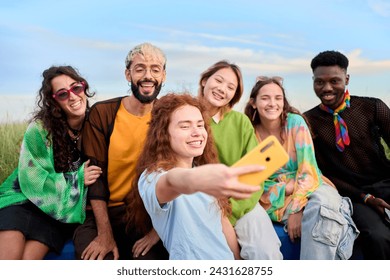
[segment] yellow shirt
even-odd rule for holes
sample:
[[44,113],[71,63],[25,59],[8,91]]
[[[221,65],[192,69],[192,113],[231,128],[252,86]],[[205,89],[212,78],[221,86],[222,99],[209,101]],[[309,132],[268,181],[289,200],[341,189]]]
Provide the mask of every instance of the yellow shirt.
[[129,113],[121,103],[120,107],[116,115],[114,128],[110,138],[110,143],[108,151],[108,168],[107,172],[110,195],[108,206],[116,206],[124,203],[124,199],[128,192],[130,191],[135,174],[135,169],[138,158],[143,147],[151,115],[150,113],[146,114],[145,116],[139,117]]

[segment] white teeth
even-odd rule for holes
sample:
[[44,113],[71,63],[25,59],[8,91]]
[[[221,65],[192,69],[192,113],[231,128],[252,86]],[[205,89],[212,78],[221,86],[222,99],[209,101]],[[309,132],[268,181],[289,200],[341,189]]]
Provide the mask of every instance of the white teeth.
[[213,95],[216,99],[221,100],[223,99],[223,95],[222,97],[221,95],[214,92],[213,91]]
[[81,101],[74,103],[69,106],[73,108],[79,106],[81,103]]
[[202,141],[198,140],[200,141],[192,141],[187,144],[193,145],[197,145],[200,146],[202,143]]

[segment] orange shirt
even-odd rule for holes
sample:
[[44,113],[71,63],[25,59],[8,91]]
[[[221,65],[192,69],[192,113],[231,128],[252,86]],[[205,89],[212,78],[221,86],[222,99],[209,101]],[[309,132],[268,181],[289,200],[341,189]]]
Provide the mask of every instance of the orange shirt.
[[135,174],[135,169],[138,158],[142,150],[146,136],[149,122],[151,118],[151,114],[149,113],[144,116],[140,117],[130,114],[121,103],[120,107],[116,115],[114,128],[110,138],[110,143],[108,151],[108,168],[107,172],[110,195],[108,206],[114,206],[122,204],[126,195],[130,191]]

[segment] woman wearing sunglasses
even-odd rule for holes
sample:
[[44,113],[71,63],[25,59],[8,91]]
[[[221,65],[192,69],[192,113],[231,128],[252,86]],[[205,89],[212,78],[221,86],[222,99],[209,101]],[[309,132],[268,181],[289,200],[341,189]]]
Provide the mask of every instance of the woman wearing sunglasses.
[[277,76],[273,77],[260,76],[253,87],[245,111],[246,115],[250,118],[259,142],[271,135],[277,137],[289,155],[289,160],[287,164],[274,173],[264,184],[264,192],[261,197],[260,202],[273,221],[282,223],[285,227],[291,242],[301,241],[300,259],[323,259],[327,260],[344,259],[351,257],[354,241],[358,234],[356,227],[351,217],[352,211],[350,199],[341,197],[330,180],[323,176],[317,165],[310,131],[302,115],[294,108],[287,101],[282,83],[283,79]]
[[101,172],[100,167],[88,165],[88,160],[85,164],[80,150],[81,144],[80,134],[88,108],[88,97],[94,96],[89,91],[88,82],[71,66],[53,66],[44,71],[42,85],[38,94],[38,106],[24,135],[18,165],[14,171],[3,183],[0,187],[0,259],[42,259],[50,250],[60,252],[66,240],[71,237],[74,227],[85,220],[85,211],[87,186],[96,181]]

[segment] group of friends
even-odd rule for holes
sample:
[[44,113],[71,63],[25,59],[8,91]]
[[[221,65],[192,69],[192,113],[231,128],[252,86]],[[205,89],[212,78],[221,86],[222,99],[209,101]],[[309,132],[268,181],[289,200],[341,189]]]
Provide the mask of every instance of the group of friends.
[[[200,74],[198,96],[185,92],[170,93],[158,98],[166,77],[166,57],[161,49],[149,43],[143,43],[130,50],[125,60],[125,77],[130,87],[128,95],[90,104],[88,99],[93,96],[88,83],[73,66],[52,66],[44,71],[42,85],[38,94],[38,106],[24,135],[17,169],[0,185],[0,259],[43,259],[49,251],[60,252],[66,241],[72,238],[77,259],[199,259],[204,260],[245,259],[284,259],[280,249],[281,243],[274,229],[273,223],[282,223],[292,242],[301,241],[300,259],[350,259],[356,242],[360,245],[365,259],[390,259],[390,224],[385,214],[390,208],[390,162],[386,157],[381,140],[390,145],[390,108],[378,98],[349,95],[348,57],[337,51],[324,51],[312,58],[313,90],[322,103],[302,114],[287,101],[282,77],[258,76],[252,89],[243,114],[233,109],[243,96],[243,80],[240,68],[226,60],[218,61]],[[243,184],[238,176],[264,170],[264,165],[231,166],[270,135],[275,136],[289,155],[289,161],[259,186]]]

